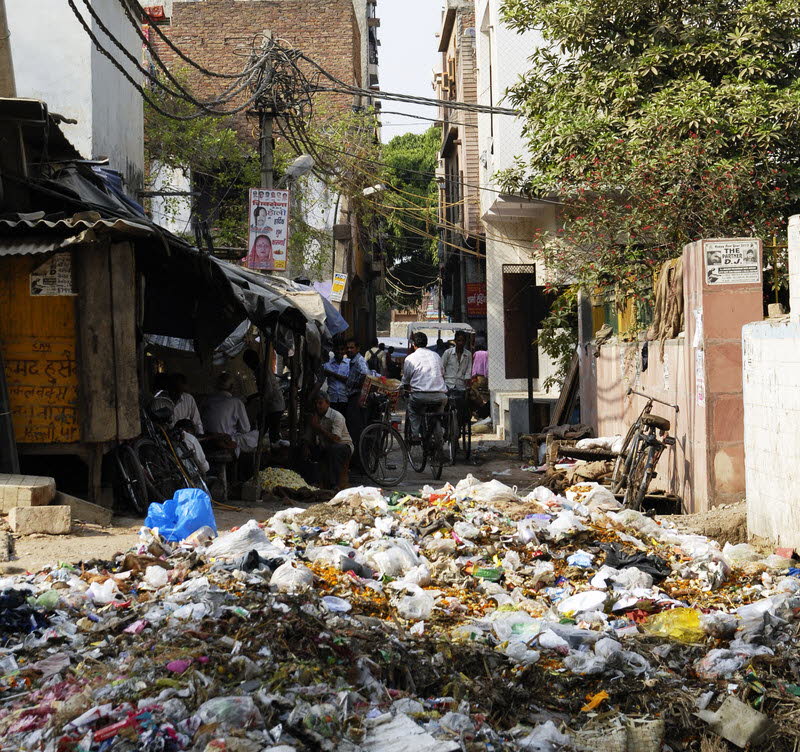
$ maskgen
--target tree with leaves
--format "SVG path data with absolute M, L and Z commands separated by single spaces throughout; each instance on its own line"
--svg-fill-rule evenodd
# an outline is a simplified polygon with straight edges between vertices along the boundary
M 441 138 L 441 130 L 433 126 L 422 134 L 408 133 L 396 136 L 383 146 L 381 157 L 384 166 L 379 178 L 387 187 L 373 203 L 385 230 L 382 241 L 388 276 L 389 308 L 411 307 L 419 303 L 425 288 L 435 284 L 438 276 L 437 227 L 437 206 L 438 192 L 435 175 Z
M 590 289 L 607 285 L 646 298 L 651 296 L 653 273 L 664 260 L 677 256 L 685 243 L 704 237 L 765 236 L 784 232 L 787 214 L 796 211 L 800 171 L 800 5 L 794 0 L 581 0 L 503 0 L 503 19 L 517 31 L 539 30 L 544 43 L 532 53 L 530 69 L 507 94 L 523 115 L 529 154 L 501 177 L 505 188 L 535 196 L 557 197 L 563 202 L 559 231 L 539 236 L 543 256 L 558 281 L 570 281 Z

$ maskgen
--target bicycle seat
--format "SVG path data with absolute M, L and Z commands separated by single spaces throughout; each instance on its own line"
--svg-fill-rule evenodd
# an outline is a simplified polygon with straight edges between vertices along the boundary
M 642 417 L 642 423 L 645 425 L 651 426 L 664 432 L 670 431 L 671 424 L 668 419 L 654 415 L 646 415 Z

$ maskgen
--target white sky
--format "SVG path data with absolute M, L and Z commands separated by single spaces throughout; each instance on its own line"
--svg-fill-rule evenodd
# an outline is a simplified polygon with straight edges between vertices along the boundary
M 442 4 L 440 0 L 379 0 L 377 10 L 381 23 L 378 33 L 381 44 L 379 51 L 379 85 L 382 90 L 428 97 L 435 96 L 432 87 L 433 71 L 437 64 L 438 33 L 441 23 Z M 382 139 L 385 143 L 395 136 L 407 132 L 422 132 L 433 124 L 428 121 L 416 120 L 393 114 L 384 114 L 383 119 Z M 421 115 L 436 118 L 436 108 L 383 100 L 383 109 Z

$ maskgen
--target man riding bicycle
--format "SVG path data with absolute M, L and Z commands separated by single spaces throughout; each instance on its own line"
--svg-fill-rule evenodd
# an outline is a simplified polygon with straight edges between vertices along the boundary
M 413 439 L 421 439 L 423 420 L 423 415 L 427 412 L 444 412 L 447 404 L 447 387 L 445 383 L 441 358 L 434 352 L 427 349 L 428 338 L 424 332 L 416 332 L 411 337 L 413 352 L 406 357 L 403 369 L 402 383 L 405 389 L 410 392 L 408 415 Z M 441 431 L 441 423 L 436 430 Z

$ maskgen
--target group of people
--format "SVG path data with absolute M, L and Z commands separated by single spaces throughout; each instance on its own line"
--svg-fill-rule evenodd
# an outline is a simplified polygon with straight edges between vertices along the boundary
M 304 459 L 315 462 L 320 470 L 317 482 L 328 488 L 344 488 L 348 483 L 350 464 L 359 462 L 356 449 L 365 424 L 365 412 L 361 404 L 362 385 L 367 374 L 399 379 L 409 396 L 408 413 L 413 437 L 420 437 L 424 411 L 444 411 L 450 391 L 463 397 L 476 378 L 486 377 L 486 350 L 473 353 L 467 348 L 465 332 L 456 332 L 453 344 L 440 355 L 427 347 L 427 335 L 418 331 L 412 338 L 412 350 L 401 367 L 393 349 L 375 341 L 363 355 L 358 340 L 352 337 L 336 342 L 329 359 L 324 363 L 307 419 L 302 451 Z M 273 450 L 289 444 L 280 438 L 280 421 L 286 405 L 273 369 L 262 368 L 257 351 L 248 349 L 243 354 L 243 361 L 251 373 L 248 384 L 241 378 L 238 390 L 234 374 L 225 371 L 217 376 L 214 390 L 198 403 L 187 390 L 187 378 L 181 373 L 159 374 L 156 391 L 169 397 L 174 405 L 172 424 L 182 432 L 186 443 L 194 453 L 198 467 L 205 473 L 209 468 L 205 450 L 209 448 L 229 450 L 236 456 L 255 451 L 259 440 L 258 426 L 264 421 Z M 235 394 L 250 394 L 244 400 Z

